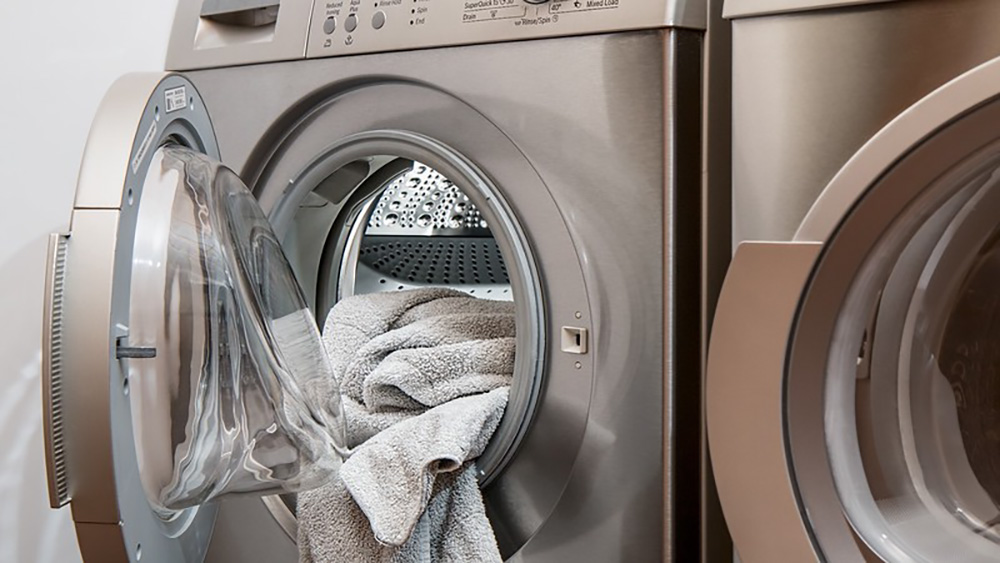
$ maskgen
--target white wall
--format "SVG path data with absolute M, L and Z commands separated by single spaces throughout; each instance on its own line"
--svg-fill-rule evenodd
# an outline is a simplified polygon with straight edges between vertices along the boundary
M 0 195 L 0 338 L 0 563 L 80 561 L 68 510 L 52 511 L 48 507 L 40 413 L 40 324 L 47 234 L 67 228 L 79 164 L 91 119 L 105 90 L 116 77 L 129 71 L 162 69 L 168 35 L 176 0 L 91 0 L 87 2 L 31 2 L 7 0 L 0 3 Z

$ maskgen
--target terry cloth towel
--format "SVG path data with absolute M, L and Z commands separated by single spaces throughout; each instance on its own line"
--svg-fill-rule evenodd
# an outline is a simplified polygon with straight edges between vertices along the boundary
M 373 294 L 345 299 L 335 306 L 326 321 L 323 336 L 341 392 L 348 426 L 348 443 L 352 448 L 399 421 L 459 397 L 486 392 L 509 385 L 512 380 L 515 348 L 514 308 L 512 303 L 482 300 L 449 289 L 426 289 L 413 291 Z
M 327 320 L 323 335 L 343 396 L 350 445 L 359 447 L 340 469 L 340 478 L 322 488 L 298 495 L 300 561 L 309 562 L 373 561 L 398 563 L 420 562 L 501 561 L 482 501 L 473 460 L 481 454 L 502 417 L 513 372 L 514 346 L 513 304 L 480 300 L 450 290 L 432 289 L 354 297 L 338 303 Z
M 341 467 L 341 477 L 322 488 L 299 494 L 298 504 L 300 561 L 306 563 L 370 562 L 375 563 L 436 563 L 501 562 L 501 558 L 480 492 L 475 465 L 467 460 L 479 456 L 500 420 L 507 400 L 507 388 L 502 388 L 488 393 L 461 398 L 404 421 L 380 433 L 363 445 Z

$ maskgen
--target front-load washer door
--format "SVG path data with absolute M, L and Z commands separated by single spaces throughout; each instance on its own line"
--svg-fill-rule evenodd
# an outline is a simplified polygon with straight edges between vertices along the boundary
M 206 553 L 216 513 L 215 498 L 232 493 L 281 493 L 317 486 L 335 474 L 345 447 L 345 429 L 337 386 L 314 319 L 269 222 L 239 176 L 221 164 L 209 116 L 194 86 L 178 75 L 132 75 L 117 81 L 103 102 L 88 140 L 69 232 L 51 236 L 43 352 L 44 398 L 50 496 L 53 506 L 71 505 L 81 551 L 86 561 L 201 561 Z
M 718 486 L 737 549 L 743 562 L 798 561 L 986 562 L 1000 559 L 1000 212 L 1000 59 L 964 74 L 903 113 L 864 146 L 824 191 L 792 241 L 746 242 L 737 251 L 720 300 L 710 351 L 708 381 L 709 438 Z

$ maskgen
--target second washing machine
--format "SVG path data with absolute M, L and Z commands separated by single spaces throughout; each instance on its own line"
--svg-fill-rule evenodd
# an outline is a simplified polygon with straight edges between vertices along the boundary
M 1000 235 L 1000 39 L 991 26 L 1000 16 L 1000 4 L 988 0 L 780 1 L 729 0 L 725 12 L 733 21 L 733 136 L 734 240 L 739 244 L 718 305 L 708 368 L 708 430 L 717 483 L 737 551 L 743 563 L 794 561 L 986 562 L 1000 559 L 1000 460 L 997 266 Z

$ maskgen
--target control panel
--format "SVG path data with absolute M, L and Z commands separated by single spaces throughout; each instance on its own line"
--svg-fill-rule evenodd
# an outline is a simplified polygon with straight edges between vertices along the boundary
M 703 27 L 705 15 L 704 0 L 315 0 L 306 52 L 307 58 L 313 58 L 396 50 L 629 30 L 672 26 Z
M 167 56 L 167 70 L 180 70 L 399 50 L 667 27 L 706 28 L 707 0 L 179 0 Z

